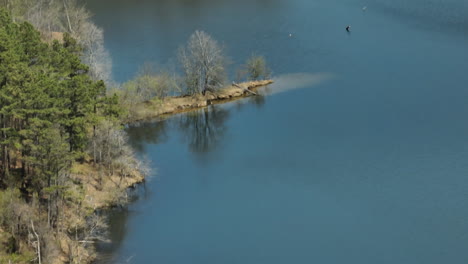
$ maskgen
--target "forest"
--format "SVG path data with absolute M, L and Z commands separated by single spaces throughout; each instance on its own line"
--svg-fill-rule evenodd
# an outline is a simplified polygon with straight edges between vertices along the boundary
M 68 240 L 68 261 L 81 264 L 86 255 L 82 253 L 97 235 L 104 225 L 103 221 L 96 213 L 81 205 L 83 198 L 83 184 L 72 177 L 75 164 L 87 164 L 100 174 L 125 176 L 137 171 L 135 157 L 126 143 L 126 138 L 119 119 L 122 113 L 117 95 L 106 96 L 105 81 L 93 79 L 88 66 L 81 61 L 85 49 L 66 31 L 61 40 L 45 41 L 40 32 L 27 22 L 14 22 L 9 11 L 0 8 L 0 149 L 0 242 L 5 252 L 0 252 L 0 263 L 11 261 L 21 263 L 32 259 L 38 263 L 52 263 L 62 252 L 59 240 Z M 69 230 L 73 220 L 74 231 Z

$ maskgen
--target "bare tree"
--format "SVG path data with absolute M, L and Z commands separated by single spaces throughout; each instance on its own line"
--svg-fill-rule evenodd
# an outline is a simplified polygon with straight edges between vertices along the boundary
M 112 61 L 109 53 L 104 46 L 104 33 L 103 29 L 97 26 L 91 20 L 92 15 L 78 0 L 62 0 L 63 2 L 65 18 L 62 18 L 62 24 L 67 25 L 66 30 L 72 34 L 72 35 L 83 48 L 82 60 L 89 66 L 89 74 L 93 80 L 102 80 L 106 82 L 111 81 Z
M 218 89 L 222 86 L 225 79 L 226 73 L 225 69 L 226 59 L 223 53 L 223 50 L 216 40 L 206 33 L 202 31 L 195 31 L 190 37 L 186 47 L 181 48 L 178 55 L 179 61 L 184 71 L 185 82 L 187 87 L 186 93 L 191 94 L 195 94 L 200 93 L 205 94 L 206 91 L 213 91 Z
M 97 80 L 102 80 L 107 83 L 112 80 L 111 71 L 112 73 L 112 61 L 109 52 L 105 49 L 104 44 L 104 34 L 103 29 L 99 28 L 93 23 L 87 22 L 83 22 L 79 29 L 78 36 L 79 36 L 78 40 L 80 44 L 84 47 L 84 51 L 82 56 L 83 60 L 89 67 L 89 73 L 92 79 Z
M 94 162 L 103 166 L 110 175 L 118 174 L 121 180 L 125 177 L 131 176 L 134 172 L 138 171 L 145 172 L 146 170 L 143 163 L 137 159 L 134 152 L 127 143 L 128 137 L 125 131 L 118 124 L 105 120 L 98 124 L 95 133 L 95 135 L 92 139 L 89 150 L 93 157 Z

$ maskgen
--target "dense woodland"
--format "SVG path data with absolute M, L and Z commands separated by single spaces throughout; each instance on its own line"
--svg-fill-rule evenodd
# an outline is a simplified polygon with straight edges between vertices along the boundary
M 73 162 L 90 163 L 96 168 L 112 175 L 116 170 L 123 175 L 126 170 L 135 169 L 133 154 L 126 144 L 126 138 L 120 127 L 119 117 L 122 112 L 117 95 L 107 96 L 104 81 L 96 81 L 89 75 L 89 67 L 80 61 L 84 50 L 70 34 L 64 32 L 62 41 L 55 40 L 50 43 L 44 42 L 39 32 L 28 22 L 14 23 L 9 12 L 0 8 L 0 191 L 0 227 L 11 236 L 3 247 L 9 255 L 20 251 L 21 241 L 28 241 L 29 247 L 34 249 L 35 261 L 40 262 L 50 260 L 60 254 L 55 242 L 60 234 L 72 236 L 72 231 L 62 230 L 70 225 L 64 220 L 68 215 L 61 215 L 61 209 L 69 207 L 74 203 L 79 203 L 82 198 L 70 191 L 74 181 L 69 177 Z M 101 220 L 95 218 L 92 212 L 79 212 L 89 216 L 87 222 L 75 226 L 75 241 L 95 238 L 86 230 L 96 230 L 96 226 Z M 69 250 L 70 260 L 80 264 L 78 251 Z
M 104 119 L 110 120 L 119 118 L 119 111 L 117 97 L 105 97 L 106 89 L 103 81 L 93 81 L 88 74 L 88 67 L 79 60 L 81 48 L 69 34 L 64 33 L 63 44 L 56 40 L 50 45 L 42 42 L 39 33 L 29 23 L 25 22 L 19 24 L 13 23 L 9 14 L 3 9 L 0 14 L 0 102 L 1 150 L 0 182 L 1 186 L 20 187 L 24 194 L 39 193 L 46 187 L 50 187 L 53 178 L 68 164 L 70 159 L 82 159 L 88 143 L 93 134 L 90 130 L 95 128 Z

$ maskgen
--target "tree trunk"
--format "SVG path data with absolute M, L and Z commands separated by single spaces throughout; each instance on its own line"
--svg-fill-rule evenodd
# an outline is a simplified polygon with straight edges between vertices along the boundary
M 70 32 L 71 33 L 73 33 L 73 29 L 72 28 L 70 19 L 67 5 L 66 4 L 66 0 L 63 0 L 64 7 L 67 19 L 68 25 Z
M 93 144 L 93 161 L 96 166 L 97 161 L 96 158 L 97 158 L 96 155 L 96 140 L 94 137 Z
M 49 195 L 48 204 L 48 211 L 47 218 L 48 226 L 50 229 L 51 225 L 51 195 Z
M 3 177 L 7 177 L 9 174 L 9 170 L 8 153 L 8 149 L 5 141 L 4 144 L 2 146 L 2 170 L 2 175 Z M 2 132 L 2 136 L 4 141 L 8 140 L 7 139 L 7 136 L 5 130 L 7 128 L 6 125 L 6 120 L 5 115 L 2 115 L 1 118 L 3 131 Z
M 36 231 L 35 230 L 33 221 L 31 219 L 31 224 L 32 230 L 35 236 L 36 236 L 37 242 L 37 251 L 38 259 L 38 263 L 41 264 L 41 250 L 40 239 Z

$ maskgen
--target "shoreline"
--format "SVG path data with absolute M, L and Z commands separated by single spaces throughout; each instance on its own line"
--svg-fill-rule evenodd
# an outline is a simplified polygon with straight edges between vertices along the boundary
M 122 208 L 130 203 L 128 192 L 131 189 L 146 181 L 146 175 L 141 171 L 133 171 L 127 175 L 123 175 L 119 173 L 108 175 L 98 167 L 89 162 L 80 163 L 76 161 L 72 167 L 70 178 L 75 182 L 76 186 L 71 192 L 78 196 L 81 192 L 82 199 L 76 213 L 73 207 L 68 207 L 63 211 L 67 216 L 61 224 L 71 229 L 75 226 L 84 226 L 89 216 L 98 212 L 105 212 L 114 208 Z M 57 233 L 57 242 L 59 247 L 62 252 L 61 257 L 54 262 L 56 264 L 67 263 L 77 261 L 80 263 L 94 263 L 100 257 L 95 246 L 96 241 L 91 240 L 87 243 L 76 243 L 69 235 Z M 97 221 L 94 227 L 102 229 L 105 233 L 109 231 L 109 227 L 106 223 L 102 225 Z M 80 259 L 70 258 L 71 254 L 78 255 Z M 107 239 L 107 234 L 98 240 Z M 89 215 L 83 215 L 86 211 Z
M 127 124 L 135 123 L 161 117 L 169 117 L 172 115 L 196 110 L 215 104 L 220 104 L 229 102 L 256 95 L 257 89 L 271 84 L 275 81 L 269 79 L 268 80 L 250 81 L 226 86 L 215 92 L 208 92 L 204 95 L 174 96 L 161 99 L 151 100 L 138 104 L 133 111 L 133 116 L 124 121 Z

